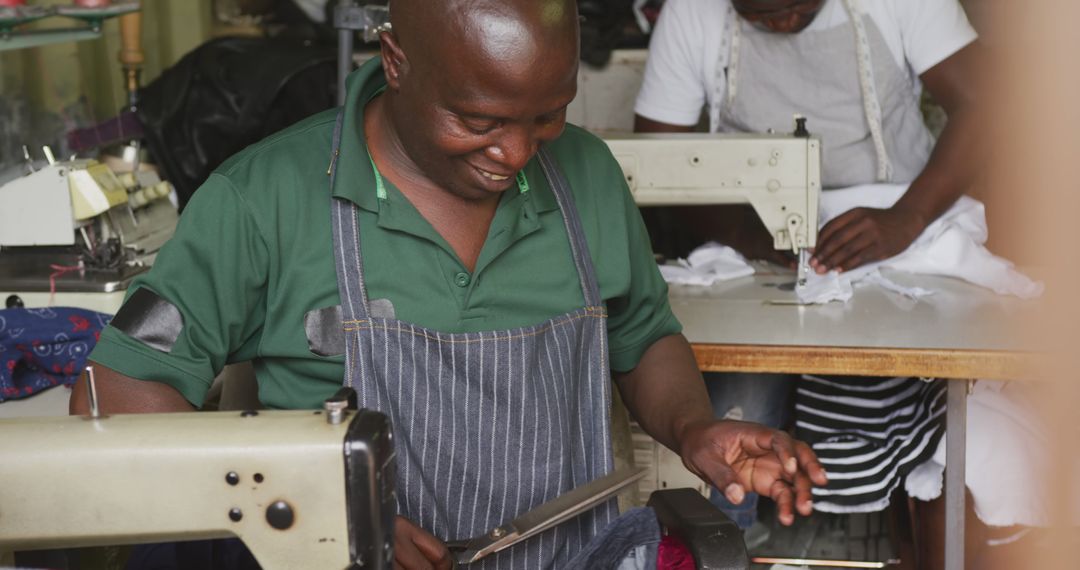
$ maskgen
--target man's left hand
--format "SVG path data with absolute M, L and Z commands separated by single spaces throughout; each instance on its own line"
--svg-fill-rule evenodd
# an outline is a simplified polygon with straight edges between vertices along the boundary
M 851 270 L 866 264 L 883 260 L 903 252 L 921 234 L 927 224 L 917 215 L 909 211 L 892 208 L 887 209 L 861 208 L 851 210 L 833 219 L 821 229 L 810 265 L 820 274 L 834 269 L 841 272 Z
M 721 420 L 694 423 L 686 427 L 681 438 L 680 452 L 686 467 L 703 479 L 720 489 L 731 502 L 739 504 L 748 490 L 772 498 L 777 504 L 779 521 L 784 525 L 792 525 L 796 510 L 805 517 L 812 513 L 811 487 L 828 483 L 825 471 L 808 445 L 792 438 L 786 433 L 762 425 L 744 422 Z

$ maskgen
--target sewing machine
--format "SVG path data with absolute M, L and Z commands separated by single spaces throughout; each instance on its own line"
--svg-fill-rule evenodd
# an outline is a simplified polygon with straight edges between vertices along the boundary
M 0 420 L 0 481 L 0 566 L 13 565 L 13 551 L 239 537 L 266 570 L 301 568 L 389 568 L 392 560 L 395 467 L 391 429 L 382 413 L 350 410 L 356 396 L 349 389 L 328 400 L 321 411 L 204 412 Z
M 807 132 L 804 119 L 799 117 L 793 134 L 643 134 L 606 136 L 605 140 L 621 167 L 637 204 L 643 206 L 729 204 L 750 204 L 774 238 L 774 247 L 779 250 L 790 250 L 800 258 L 799 277 L 802 283 L 807 269 L 808 250 L 816 246 L 819 199 L 821 188 L 821 142 Z
M 365 410 L 355 411 L 356 393 L 346 387 L 325 402 L 323 411 L 266 411 L 101 415 L 91 372 L 88 380 L 89 416 L 0 420 L 0 480 L 0 566 L 12 565 L 14 551 L 239 537 L 264 569 L 319 568 L 390 568 L 393 560 L 393 533 L 396 508 L 393 433 L 385 415 Z M 654 492 L 649 500 L 665 533 L 679 537 L 702 570 L 746 570 L 750 565 L 739 527 L 691 489 L 668 489 Z
M 0 186 L 0 248 L 38 246 L 80 246 L 92 257 L 87 263 L 103 262 L 103 249 L 113 239 L 117 240 L 127 261 L 138 260 L 156 251 L 171 237 L 177 218 L 176 209 L 168 199 L 173 189 L 152 171 L 140 171 L 117 174 L 106 165 L 93 160 L 76 160 L 59 162 L 53 161 L 43 168 Z
M 5 299 L 14 294 L 24 298 L 29 294 L 56 291 L 66 294 L 112 294 L 116 297 L 103 307 L 91 307 L 106 312 L 114 312 L 128 283 L 151 265 L 156 253 L 174 232 L 178 217 L 177 209 L 170 200 L 171 186 L 150 170 L 116 173 L 105 164 L 91 160 L 51 161 L 47 166 L 0 186 L 0 291 Z

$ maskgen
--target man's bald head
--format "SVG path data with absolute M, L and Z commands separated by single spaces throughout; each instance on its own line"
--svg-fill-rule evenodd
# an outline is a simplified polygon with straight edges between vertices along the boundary
M 495 63 L 501 67 L 503 73 L 529 69 L 539 61 L 560 51 L 572 52 L 576 61 L 578 26 L 576 2 L 572 0 L 391 0 L 390 8 L 395 38 L 414 66 L 440 68 L 449 63 L 465 60 Z

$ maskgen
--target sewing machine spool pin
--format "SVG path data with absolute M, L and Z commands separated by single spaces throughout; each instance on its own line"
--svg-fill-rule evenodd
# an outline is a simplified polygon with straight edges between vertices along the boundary
M 88 366 L 85 368 L 87 380 L 87 389 L 89 404 L 90 417 L 96 419 L 100 419 L 102 416 L 100 412 L 99 401 L 97 396 L 95 379 L 93 366 Z
M 28 175 L 37 172 L 33 164 L 33 160 L 30 154 L 29 149 L 27 145 L 22 145 L 22 150 L 25 163 L 28 170 Z

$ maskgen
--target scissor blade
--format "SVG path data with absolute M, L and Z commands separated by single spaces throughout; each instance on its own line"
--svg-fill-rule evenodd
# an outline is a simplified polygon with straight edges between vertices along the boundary
M 644 476 L 648 469 L 642 467 L 620 470 L 578 487 L 519 516 L 511 523 L 520 536 L 520 541 L 544 531 L 593 508 Z
M 605 501 L 644 476 L 648 469 L 641 467 L 620 470 L 580 486 L 519 516 L 508 524 L 494 529 L 485 536 L 468 541 L 469 547 L 457 557 L 459 562 L 474 562 L 486 556 L 505 549 L 583 513 Z

